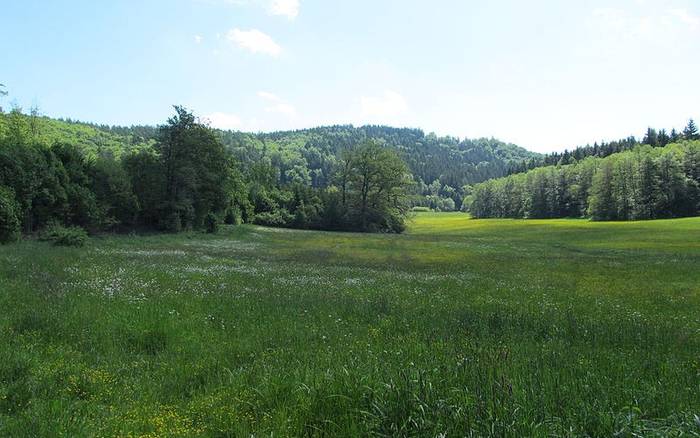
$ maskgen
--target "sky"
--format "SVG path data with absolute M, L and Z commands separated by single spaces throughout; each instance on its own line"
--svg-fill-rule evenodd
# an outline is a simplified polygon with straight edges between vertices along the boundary
M 696 0 L 285 0 L 26 0 L 5 2 L 0 10 L 0 81 L 9 93 L 0 105 L 37 106 L 42 114 L 108 124 L 159 124 L 166 120 L 175 104 L 185 106 L 216 127 L 254 132 L 295 129 L 334 124 L 384 124 L 463 138 L 494 137 L 540 152 L 558 151 L 596 141 L 643 134 L 648 126 L 682 129 L 690 117 L 700 120 L 700 1 Z

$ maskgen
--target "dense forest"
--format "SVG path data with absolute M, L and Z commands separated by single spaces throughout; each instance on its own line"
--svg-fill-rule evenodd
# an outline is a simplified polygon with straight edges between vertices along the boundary
M 578 147 L 570 151 L 568 149 L 563 152 L 555 152 L 541 156 L 531 157 L 509 168 L 508 174 L 522 173 L 535 168 L 556 165 L 566 165 L 574 163 L 588 157 L 596 157 L 603 158 L 621 152 L 631 150 L 640 145 L 648 145 L 654 147 L 664 147 L 669 144 L 676 143 L 685 139 L 690 140 L 700 140 L 700 134 L 694 120 L 690 119 L 684 130 L 680 133 L 674 128 L 670 132 L 665 129 L 657 130 L 649 127 L 641 142 L 633 136 L 615 141 L 596 143 Z
M 131 132 L 119 136 L 87 127 L 43 118 L 35 114 L 25 115 L 18 110 L 0 116 L 0 241 L 15 240 L 21 232 L 28 234 L 58 226 L 80 227 L 91 232 L 148 229 L 176 232 L 185 229 L 207 229 L 213 232 L 219 222 L 236 223 L 244 221 L 274 226 L 342 230 L 401 232 L 408 209 L 407 194 L 412 181 L 407 167 L 396 152 L 371 139 L 349 146 L 340 153 L 328 175 L 329 183 L 322 187 L 315 187 L 306 181 L 292 179 L 281 184 L 279 167 L 266 157 L 243 164 L 221 141 L 220 134 L 199 121 L 187 110 L 176 106 L 176 114 L 157 130 L 157 135 L 138 136 Z M 120 138 L 130 139 L 127 143 L 119 143 Z
M 297 184 L 323 189 L 333 185 L 332 174 L 340 164 L 342 152 L 369 141 L 374 141 L 398 153 L 408 166 L 414 182 L 409 188 L 408 206 L 424 206 L 436 210 L 448 211 L 457 210 L 461 207 L 464 186 L 507 175 L 511 169 L 527 160 L 542 157 L 515 145 L 488 138 L 462 140 L 452 137 L 440 137 L 415 129 L 369 126 L 357 127 L 343 125 L 293 131 L 255 134 L 232 131 L 215 130 L 226 148 L 231 151 L 244 168 L 264 162 L 274 170 L 273 181 L 278 186 Z M 88 125 L 103 132 L 128 139 L 128 144 L 140 145 L 156 139 L 159 130 L 150 126 L 117 127 L 102 125 Z M 81 122 L 65 121 L 80 126 L 87 126 Z
M 700 214 L 700 143 L 693 132 L 687 131 L 685 139 L 658 149 L 649 145 L 638 145 L 632 150 L 611 155 L 605 158 L 588 157 L 569 165 L 561 165 L 538 168 L 524 173 L 488 181 L 474 186 L 470 199 L 469 210 L 475 218 L 545 218 L 590 217 L 596 220 L 634 220 L 694 216 Z

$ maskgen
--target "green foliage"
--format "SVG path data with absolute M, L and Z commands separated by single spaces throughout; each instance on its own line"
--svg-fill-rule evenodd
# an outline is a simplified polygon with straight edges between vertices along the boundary
M 207 233 L 212 234 L 216 233 L 218 231 L 219 225 L 219 219 L 216 214 L 215 214 L 211 212 L 206 215 L 205 220 L 205 228 Z
M 35 109 L 27 116 L 19 110 L 0 115 L 0 161 L 5 167 L 0 174 L 0 183 L 14 189 L 20 208 L 23 231 L 30 233 L 53 221 L 81 226 L 91 231 L 123 231 L 140 228 L 174 231 L 204 228 L 207 214 L 211 212 L 231 223 L 250 222 L 258 215 L 257 222 L 288 227 L 368 231 L 400 231 L 408 206 L 428 206 L 434 210 L 450 211 L 462 208 L 462 186 L 505 174 L 512 164 L 537 156 L 520 148 L 491 139 L 465 140 L 427 135 L 418 130 L 368 126 L 363 127 L 339 126 L 299 131 L 256 135 L 212 130 L 200 122 L 184 108 L 176 107 L 175 115 L 159 128 L 140 126 L 128 128 L 102 126 L 41 117 Z M 376 144 L 374 153 L 380 159 L 375 169 L 387 173 L 383 182 L 376 173 L 369 179 L 371 194 L 356 179 L 357 166 L 362 160 L 346 161 L 348 150 L 357 155 L 367 144 Z M 391 175 L 397 166 L 401 167 L 400 175 Z M 410 171 L 414 174 L 415 184 L 411 184 Z M 381 191 L 394 185 L 390 193 Z
M 75 226 L 65 227 L 56 223 L 51 223 L 39 234 L 39 239 L 43 241 L 50 242 L 57 246 L 78 247 L 84 246 L 88 239 L 87 233 L 83 228 Z
M 160 215 L 167 218 L 175 214 L 180 215 L 180 221 L 185 228 L 201 228 L 209 212 L 222 213 L 228 205 L 226 190 L 228 186 L 226 180 L 232 175 L 229 168 L 230 162 L 220 141 L 211 129 L 197 121 L 193 114 L 181 107 L 175 107 L 176 115 L 168 120 L 167 124 L 161 127 L 158 141 L 155 148 L 160 158 L 164 177 L 164 198 L 161 203 Z
M 474 217 L 552 218 L 589 216 L 596 220 L 634 220 L 694 216 L 700 214 L 700 183 L 697 159 L 700 155 L 700 142 L 686 142 L 661 148 L 641 147 L 604 158 L 589 158 L 568 166 L 545 167 L 476 185 L 473 189 L 473 198 L 470 204 L 470 212 Z
M 243 222 L 241 209 L 237 205 L 233 205 L 227 209 L 225 215 L 224 219 L 224 223 L 228 225 L 239 225 Z
M 9 188 L 0 185 L 0 244 L 9 243 L 18 240 L 20 233 L 19 208 L 15 199 L 14 192 Z
M 410 181 L 407 167 L 396 153 L 388 149 L 381 147 L 377 142 L 368 142 L 354 150 L 347 152 L 348 156 L 346 160 L 350 163 L 346 187 L 347 197 L 344 205 L 348 210 L 348 215 L 352 224 L 351 227 L 363 231 L 381 231 L 398 232 L 397 224 L 402 223 L 407 211 L 406 196 L 406 189 Z
M 293 225 L 294 217 L 286 208 L 280 208 L 269 212 L 256 213 L 253 223 L 260 225 L 275 227 L 289 227 Z

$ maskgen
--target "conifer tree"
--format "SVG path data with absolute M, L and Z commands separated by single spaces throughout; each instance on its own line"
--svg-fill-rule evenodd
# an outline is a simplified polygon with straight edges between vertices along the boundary
M 700 138 L 700 134 L 696 125 L 693 119 L 691 118 L 683 132 L 683 137 L 687 140 L 699 140 Z
M 642 143 L 645 144 L 655 147 L 659 146 L 659 140 L 658 135 L 656 131 L 650 127 L 649 127 L 646 133 Z

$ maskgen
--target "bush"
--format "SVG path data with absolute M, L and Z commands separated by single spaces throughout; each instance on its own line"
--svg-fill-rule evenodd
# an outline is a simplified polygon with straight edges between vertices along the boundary
M 257 214 L 254 219 L 254 223 L 258 225 L 268 226 L 275 227 L 286 227 L 291 225 L 294 219 L 294 215 L 290 214 L 288 210 L 284 209 L 279 209 L 272 212 L 268 212 Z
M 240 225 L 242 222 L 242 214 L 241 210 L 238 206 L 234 206 L 228 209 L 227 209 L 224 221 L 225 224 L 230 225 Z
M 87 241 L 88 236 L 85 230 L 80 227 L 67 227 L 57 224 L 50 224 L 40 235 L 39 239 L 43 241 L 53 242 L 54 245 L 62 246 L 83 247 Z
M 0 185 L 0 244 L 13 242 L 19 239 L 20 233 L 19 208 L 15 200 L 14 192 L 10 189 Z
M 212 234 L 217 232 L 218 231 L 219 221 L 217 217 L 214 213 L 211 212 L 207 214 L 205 218 L 205 222 L 206 232 Z
M 389 215 L 387 219 L 386 230 L 387 232 L 392 233 L 400 234 L 404 232 L 406 228 L 405 218 L 403 214 L 398 213 L 394 213 Z

